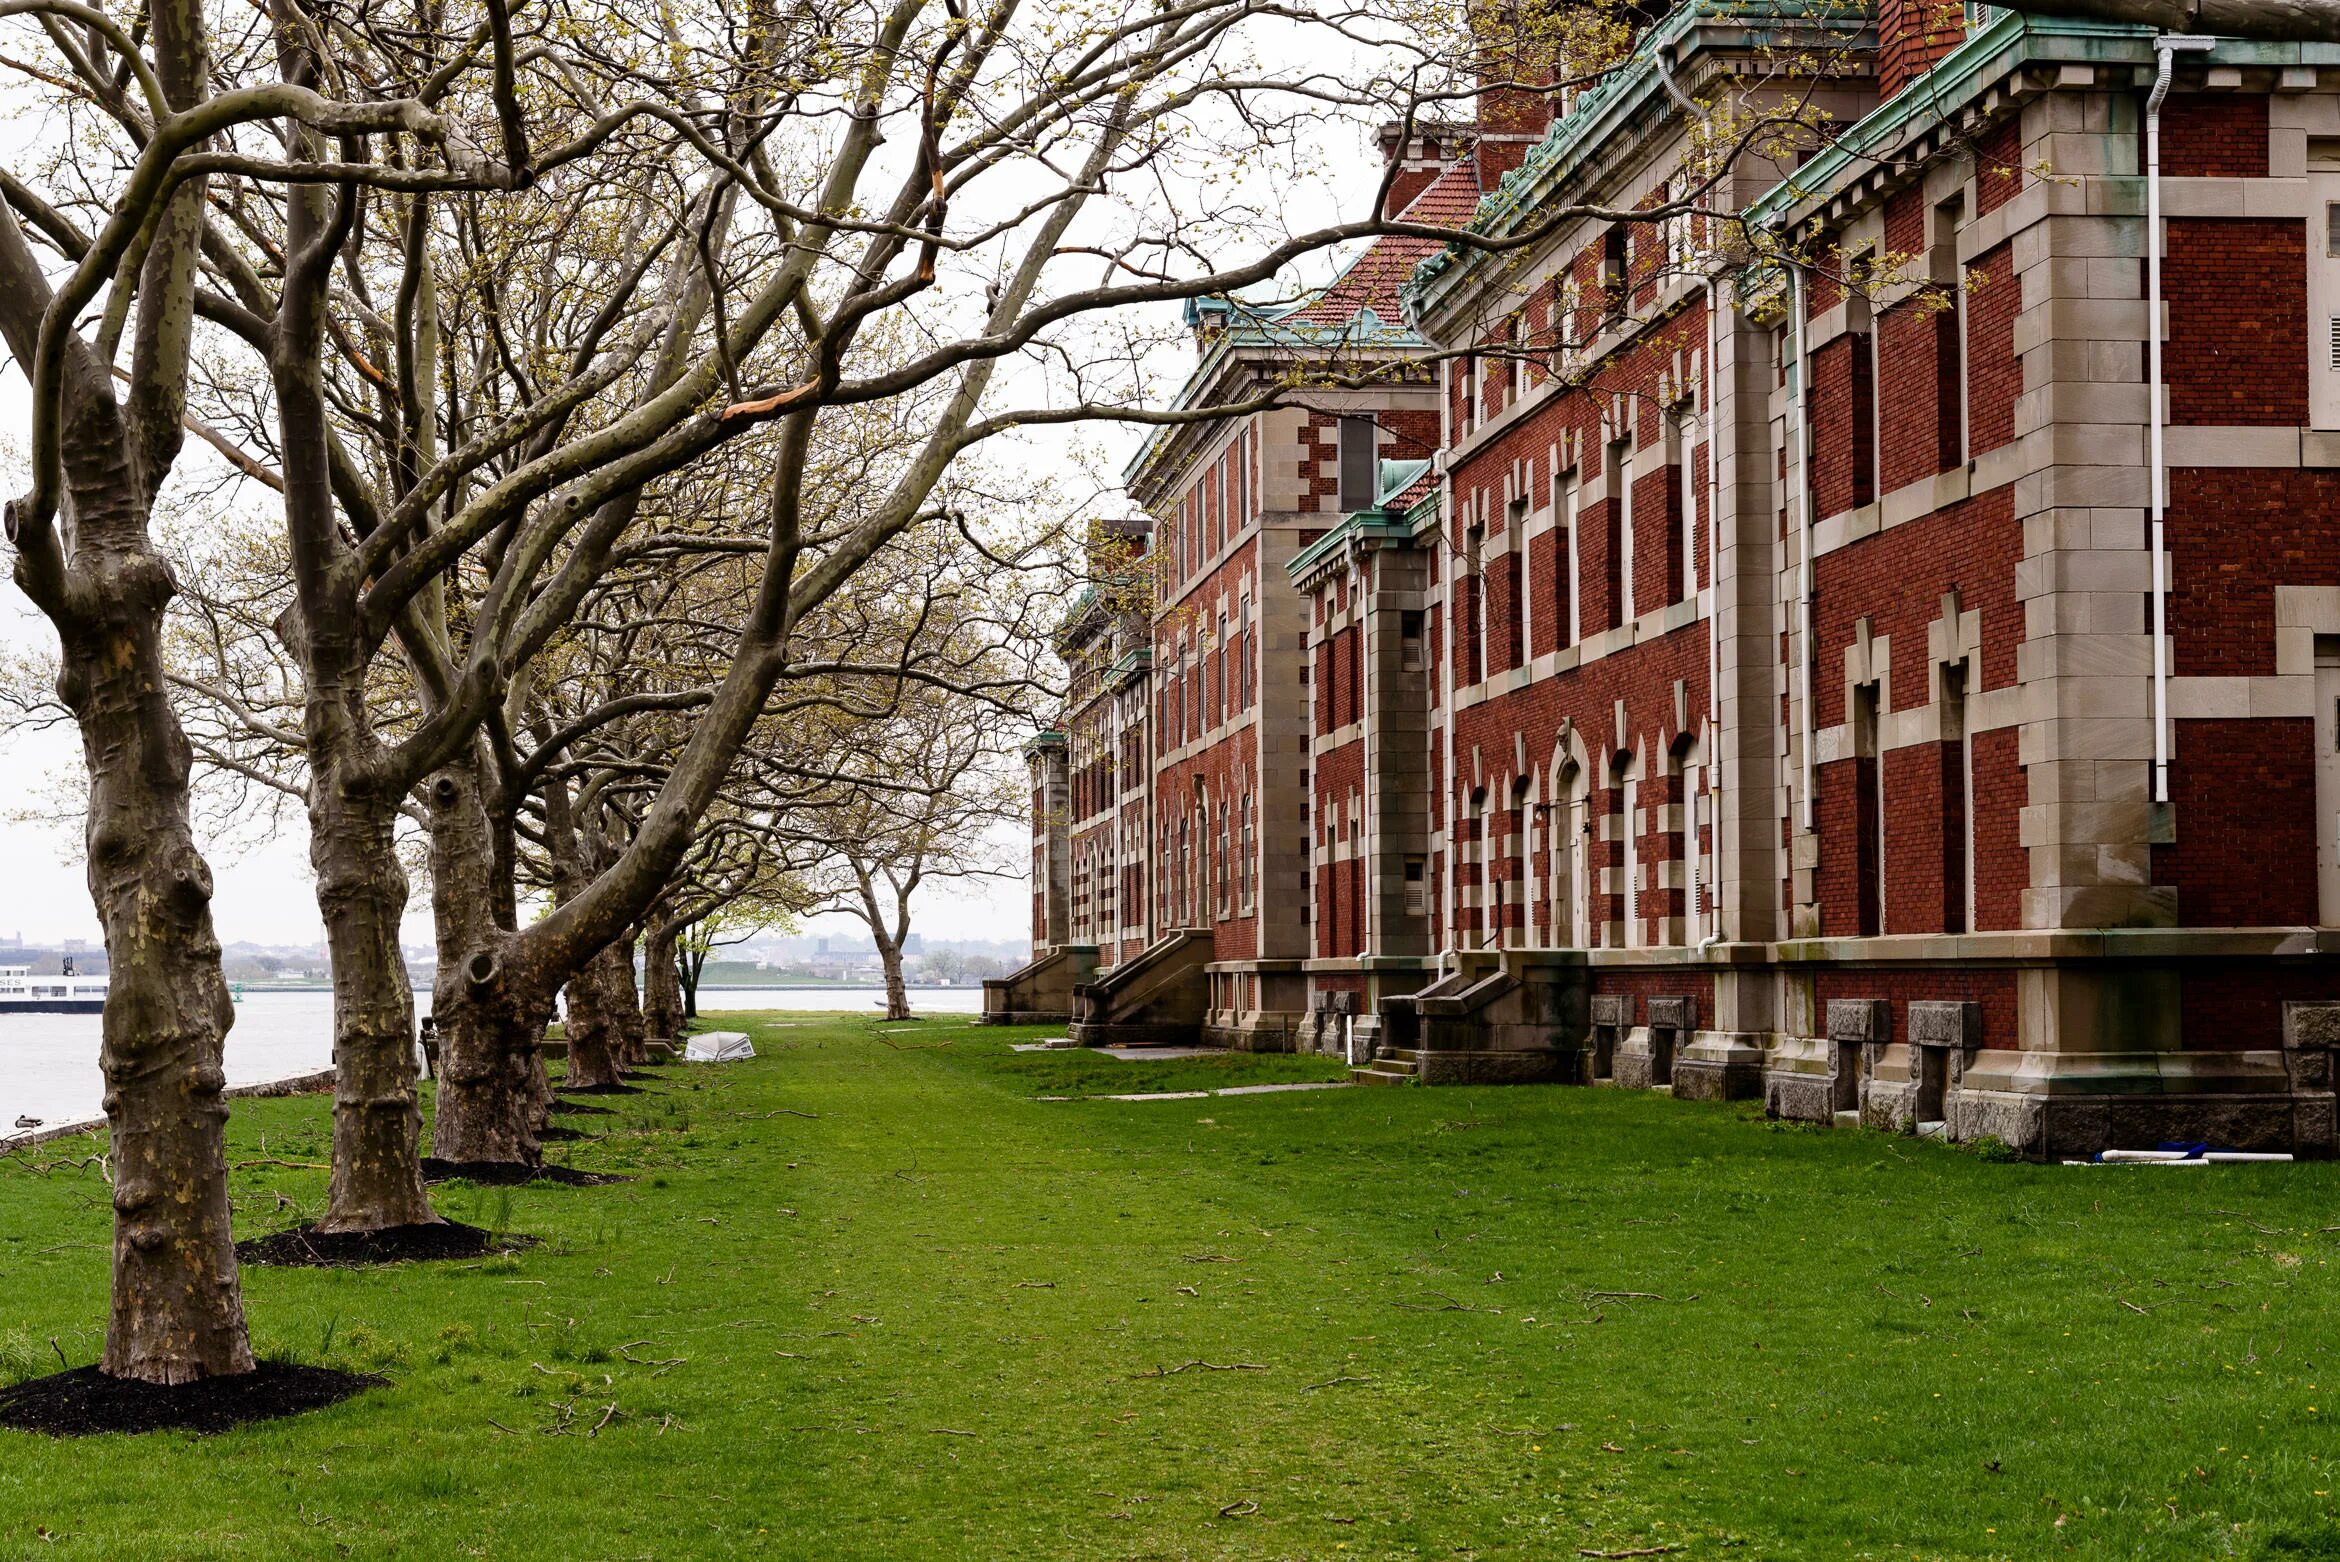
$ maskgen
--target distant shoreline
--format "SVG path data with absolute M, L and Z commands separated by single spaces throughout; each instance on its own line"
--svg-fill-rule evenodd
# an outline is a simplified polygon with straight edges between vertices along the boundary
M 828 982 L 799 980 L 783 982 L 702 983 L 698 991 L 705 994 L 733 991 L 884 991 L 883 982 Z M 312 993 L 333 991 L 329 983 L 290 984 L 282 983 L 260 983 L 230 979 L 230 985 L 244 996 L 274 993 Z M 914 983 L 907 987 L 908 992 L 971 991 L 980 989 L 982 982 L 940 984 Z M 418 995 L 431 992 L 429 985 L 416 985 L 410 989 Z

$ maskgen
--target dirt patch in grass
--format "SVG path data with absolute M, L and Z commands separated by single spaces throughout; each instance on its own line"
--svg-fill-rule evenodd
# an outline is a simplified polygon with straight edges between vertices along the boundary
M 519 1250 L 536 1243 L 533 1237 L 496 1233 L 460 1222 L 446 1221 L 389 1228 L 372 1232 L 322 1233 L 311 1227 L 294 1228 L 236 1243 L 239 1263 L 293 1267 L 359 1267 L 405 1262 L 473 1258 Z
M 598 1186 L 632 1182 L 632 1178 L 623 1175 L 589 1172 L 548 1163 L 532 1167 L 522 1163 L 489 1162 L 485 1161 L 453 1162 L 434 1157 L 424 1157 L 422 1167 L 426 1182 L 442 1182 L 461 1178 L 484 1186 L 516 1186 L 534 1182 L 543 1182 L 566 1186 Z
M 106 1376 L 93 1365 L 31 1380 L 0 1392 L 0 1425 L 60 1437 L 176 1430 L 210 1433 L 330 1406 L 388 1381 L 378 1376 L 291 1363 L 263 1361 L 252 1373 L 175 1385 L 160 1385 Z

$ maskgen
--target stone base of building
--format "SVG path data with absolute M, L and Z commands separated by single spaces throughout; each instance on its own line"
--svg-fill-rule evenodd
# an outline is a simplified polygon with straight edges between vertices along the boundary
M 2289 1153 L 2304 1158 L 2329 1158 L 2334 1152 L 2334 1125 L 2331 1098 L 2277 1096 L 2259 1099 L 2209 1096 L 2093 1096 L 2042 1097 L 1965 1091 L 1950 1101 L 1946 1132 L 1960 1142 L 1995 1137 L 2029 1160 L 2087 1157 L 2113 1148 L 2150 1148 L 2163 1143 L 2203 1143 L 2246 1151 Z
M 1673 1062 L 1671 1086 L 1674 1097 L 1685 1100 L 1726 1101 L 1759 1099 L 1765 1095 L 1764 1052 L 1759 1038 L 1744 1034 L 1701 1032 L 1696 1043 Z
M 1298 1050 L 1302 1024 L 1306 1016 L 1257 1010 L 1246 1014 L 1216 1016 L 1202 1027 L 1202 1045 L 1259 1053 L 1283 1053 Z
M 1442 1049 L 1401 1051 L 1390 1054 L 1399 1062 L 1411 1062 L 1417 1082 L 1424 1085 L 1485 1085 L 1531 1083 L 1572 1083 L 1578 1078 L 1577 1051 L 1561 1048 L 1520 1048 L 1493 1050 Z
M 1094 1023 L 1074 1021 L 1068 1027 L 1068 1036 L 1077 1047 L 1187 1047 L 1205 1044 L 1202 1028 L 1193 1023 L 1172 1021 L 1131 1021 Z
M 1038 1025 L 1064 1025 L 1070 1022 L 1069 1011 L 1036 1011 L 987 1011 L 977 1016 L 974 1022 L 979 1025 L 1015 1026 Z

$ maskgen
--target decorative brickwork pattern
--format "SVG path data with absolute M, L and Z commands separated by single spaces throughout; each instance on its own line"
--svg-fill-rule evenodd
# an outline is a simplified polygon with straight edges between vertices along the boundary
M 2223 468 L 2172 470 L 2166 525 L 2174 573 L 2168 617 L 2175 640 L 2173 666 L 2178 676 L 2270 676 L 2276 671 L 2274 604 L 2275 585 L 2340 585 L 2340 531 L 2329 519 L 2340 512 L 2340 473 L 2327 470 Z
M 2173 219 L 2169 219 L 2164 281 L 2170 326 L 2164 350 L 2171 422 L 2181 424 L 2298 426 L 2308 419 L 2306 266 L 2303 225 L 2297 220 Z
M 2167 177 L 2266 178 L 2269 172 L 2269 99 L 2259 94 L 2173 92 L 2164 101 L 2161 118 L 2162 170 Z
M 2171 767 L 2171 790 L 2176 819 L 2177 841 L 2153 848 L 2154 881 L 2177 886 L 2179 917 L 2188 926 L 2263 926 L 2313 924 L 2317 919 L 2315 795 L 2312 721 L 2302 718 L 2177 721 Z
M 2014 434 L 2014 404 L 2024 389 L 2022 370 L 2015 348 L 2015 321 L 2022 308 L 2021 285 L 2016 279 L 2009 247 L 2002 245 L 1986 253 L 1969 269 L 1965 306 L 1967 314 L 1969 454 L 1978 455 L 2012 441 Z

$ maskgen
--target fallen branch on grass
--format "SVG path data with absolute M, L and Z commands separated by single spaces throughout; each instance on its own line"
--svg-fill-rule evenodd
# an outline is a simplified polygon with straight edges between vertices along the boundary
M 1500 1314 L 1500 1308 L 1484 1308 L 1461 1303 L 1457 1300 L 1443 1293 L 1427 1292 L 1426 1295 L 1437 1299 L 1438 1304 L 1394 1302 L 1388 1305 L 1401 1310 L 1432 1311 L 1484 1312 Z
M 1197 1358 L 1167 1369 L 1160 1367 L 1132 1375 L 1132 1380 L 1162 1378 L 1193 1370 L 1201 1370 L 1213 1372 L 1244 1371 L 1266 1371 L 1271 1369 L 1267 1365 L 1243 1362 L 1224 1364 L 1214 1364 Z
M 233 1163 L 232 1169 L 237 1171 L 270 1166 L 288 1169 L 318 1171 L 332 1171 L 330 1164 L 294 1162 L 275 1158 L 260 1158 Z
M 1319 1383 L 1304 1386 L 1304 1391 L 1312 1391 L 1346 1383 L 1359 1383 L 1373 1381 L 1369 1376 L 1344 1375 Z
M 1672 1553 L 1683 1549 L 1680 1545 L 1667 1544 L 1650 1547 L 1618 1550 L 1602 1550 L 1580 1547 L 1577 1554 L 1582 1557 L 1604 1559 L 1620 1559 L 1653 1556 Z

